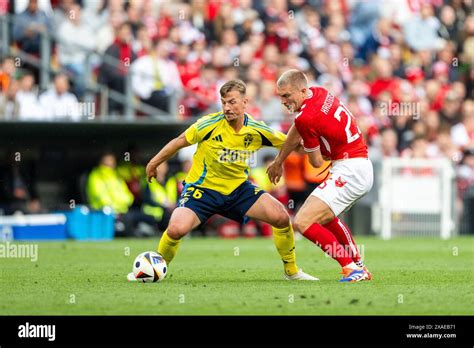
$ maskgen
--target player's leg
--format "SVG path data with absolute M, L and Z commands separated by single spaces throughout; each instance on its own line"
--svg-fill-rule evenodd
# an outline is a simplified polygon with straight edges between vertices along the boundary
M 359 267 L 363 267 L 363 263 L 358 249 L 355 243 L 351 232 L 348 226 L 341 220 L 338 217 L 334 217 L 332 220 L 325 224 L 323 224 L 324 227 L 333 233 L 341 245 L 345 246 L 349 253 L 352 259 Z
M 338 197 L 336 197 L 334 205 L 338 215 L 344 211 L 348 211 L 353 204 L 370 190 L 373 184 L 373 169 L 371 161 L 367 159 L 354 159 L 336 164 L 335 168 L 336 172 L 344 173 L 334 175 L 334 178 L 337 178 L 335 184 L 340 183 L 335 187 L 340 191 Z M 350 229 L 336 216 L 332 220 L 323 225 L 333 233 L 341 244 L 345 246 L 356 265 L 364 270 L 368 280 L 372 279 L 372 275 L 364 264 Z
M 263 193 L 258 199 L 250 208 L 245 215 L 254 219 L 265 222 L 271 225 L 274 239 L 274 243 L 284 265 L 284 270 L 289 279 L 294 279 L 317 280 L 317 278 L 312 277 L 299 270 L 296 264 L 294 232 L 291 225 L 288 213 L 282 204 L 268 193 Z
M 215 213 L 215 208 L 218 200 L 213 192 L 193 185 L 185 185 L 182 193 L 178 201 L 178 206 L 172 213 L 168 227 L 162 236 L 158 245 L 158 251 L 163 257 L 167 263 L 171 262 L 176 254 L 179 247 L 181 238 L 200 224 L 205 222 L 209 217 Z
M 365 265 L 361 257 L 360 253 L 354 240 L 351 232 L 348 226 L 341 220 L 337 217 L 336 217 L 328 223 L 322 225 L 329 230 L 335 235 L 338 240 L 348 251 L 351 257 L 354 262 L 358 267 L 363 269 L 366 274 L 367 280 L 372 280 L 372 275 L 368 269 Z
M 181 238 L 184 236 L 201 223 L 195 212 L 188 208 L 184 207 L 178 207 L 172 213 L 168 227 L 163 234 L 159 242 L 157 250 L 163 257 L 168 264 L 172 261 L 176 254 L 180 244 Z
M 363 278 L 357 273 L 355 279 L 348 276 L 352 269 L 361 269 L 362 264 L 357 265 L 354 261 L 360 261 L 360 256 L 350 231 L 337 217 L 341 213 L 347 209 L 371 188 L 373 180 L 371 162 L 365 159 L 340 162 L 333 166 L 331 177 L 315 189 L 299 212 L 295 220 L 299 230 L 309 239 L 320 245 L 323 249 L 340 263 L 346 276 L 340 281 L 356 281 L 372 278 L 367 270 L 363 271 Z M 314 221 L 314 225 L 309 224 Z
M 329 255 L 339 263 L 343 268 L 348 266 L 355 267 L 351 257 L 337 239 L 333 233 L 323 226 L 326 223 L 334 219 L 334 214 L 328 205 L 319 198 L 312 195 L 310 195 L 297 213 L 293 224 L 295 228 L 307 238 L 319 246 Z

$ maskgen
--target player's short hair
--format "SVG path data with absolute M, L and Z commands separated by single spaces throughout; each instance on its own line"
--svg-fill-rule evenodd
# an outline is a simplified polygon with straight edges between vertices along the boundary
M 242 96 L 246 96 L 246 85 L 242 80 L 238 79 L 234 79 L 227 82 L 220 88 L 220 93 L 221 97 L 223 97 L 229 92 L 234 90 L 239 91 Z
M 299 87 L 308 87 L 308 81 L 306 76 L 302 71 L 295 69 L 291 69 L 286 71 L 280 76 L 280 77 L 277 82 L 277 87 L 280 88 L 288 84 Z

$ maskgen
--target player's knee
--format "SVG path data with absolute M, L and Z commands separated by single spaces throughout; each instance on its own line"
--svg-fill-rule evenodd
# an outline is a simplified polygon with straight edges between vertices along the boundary
M 324 225 L 330 222 L 334 219 L 334 215 L 326 214 L 325 215 L 321 215 L 318 219 L 317 223 L 323 225 Z
M 308 222 L 302 217 L 297 215 L 294 220 L 293 222 L 293 226 L 295 230 L 303 234 L 307 229 L 309 226 Z
M 276 220 L 274 225 L 272 225 L 276 227 L 277 228 L 284 228 L 289 226 L 290 224 L 290 219 L 288 215 L 280 215 Z
M 180 239 L 188 233 L 188 230 L 184 227 L 178 223 L 172 222 L 170 222 L 169 226 L 168 224 L 167 232 L 168 236 L 176 240 Z
M 286 212 L 284 208 L 283 208 L 276 212 L 275 213 L 272 225 L 273 226 L 277 228 L 284 228 L 288 226 L 289 226 L 290 222 L 289 216 L 287 212 Z
M 314 215 L 314 223 L 316 223 L 322 225 L 329 223 L 334 217 L 334 215 L 330 209 L 324 209 L 317 211 Z

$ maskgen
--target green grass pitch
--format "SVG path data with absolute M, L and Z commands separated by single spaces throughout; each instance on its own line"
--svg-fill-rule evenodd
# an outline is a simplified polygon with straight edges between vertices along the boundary
M 134 257 L 145 250 L 155 250 L 157 239 L 120 239 L 109 242 L 38 242 L 38 258 L 36 262 L 23 258 L 0 258 L 0 315 L 470 315 L 474 314 L 474 237 L 460 237 L 445 241 L 438 239 L 418 238 L 384 241 L 374 237 L 356 237 L 356 243 L 363 245 L 366 262 L 374 276 L 374 281 L 351 284 L 338 283 L 340 269 L 337 263 L 324 255 L 322 251 L 307 240 L 298 240 L 296 245 L 298 265 L 307 272 L 320 278 L 320 282 L 290 282 L 282 279 L 282 266 L 272 241 L 268 239 L 245 239 L 225 240 L 213 238 L 185 238 L 165 280 L 159 283 L 128 283 L 125 277 L 131 270 Z

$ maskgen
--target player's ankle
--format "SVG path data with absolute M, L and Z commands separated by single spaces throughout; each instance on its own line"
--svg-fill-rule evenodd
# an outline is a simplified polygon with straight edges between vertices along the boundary
M 299 270 L 295 262 L 287 262 L 285 263 L 284 264 L 284 269 L 286 275 L 291 276 L 299 272 L 297 271 Z
M 344 268 L 357 269 L 361 268 L 354 262 L 352 262 L 348 264 L 344 266 L 342 267 Z

